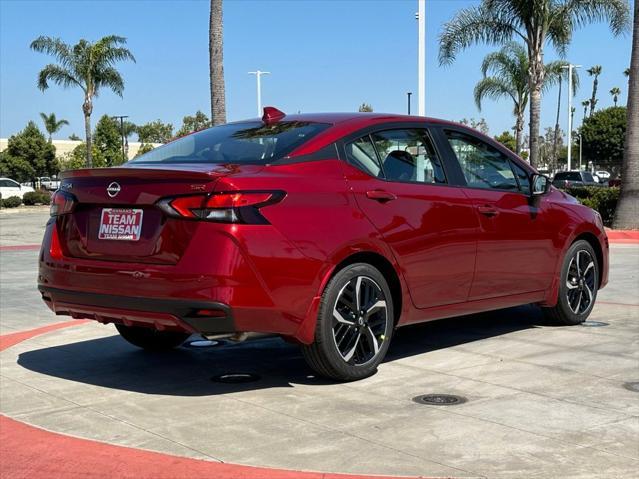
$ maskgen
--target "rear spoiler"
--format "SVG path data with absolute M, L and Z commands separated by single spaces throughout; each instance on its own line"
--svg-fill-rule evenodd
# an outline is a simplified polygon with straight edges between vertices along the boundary
M 129 178 L 134 177 L 148 179 L 171 179 L 180 180 L 211 181 L 225 175 L 233 172 L 234 168 L 231 166 L 217 171 L 208 169 L 195 170 L 173 166 L 169 166 L 164 169 L 141 167 L 98 168 L 90 168 L 64 171 L 59 176 L 60 179 L 84 178 Z

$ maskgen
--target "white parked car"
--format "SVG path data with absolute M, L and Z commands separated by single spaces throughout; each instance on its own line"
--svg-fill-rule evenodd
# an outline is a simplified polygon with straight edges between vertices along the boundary
M 33 187 L 21 185 L 17 182 L 9 178 L 0 178 L 0 197 L 4 199 L 15 196 L 22 198 L 25 193 L 34 191 Z

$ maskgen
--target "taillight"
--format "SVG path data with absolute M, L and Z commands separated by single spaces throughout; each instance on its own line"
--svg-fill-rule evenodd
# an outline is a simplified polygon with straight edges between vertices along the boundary
M 72 194 L 61 191 L 56 191 L 53 196 L 51 201 L 50 212 L 50 216 L 57 216 L 67 214 L 72 212 L 75 206 L 76 202 L 76 198 Z
M 260 212 L 259 208 L 281 201 L 285 195 L 283 191 L 239 191 L 237 192 L 230 192 L 214 193 L 210 195 L 190 195 L 164 199 L 158 202 L 158 207 L 170 216 L 191 219 L 227 223 L 260 224 L 269 224 Z

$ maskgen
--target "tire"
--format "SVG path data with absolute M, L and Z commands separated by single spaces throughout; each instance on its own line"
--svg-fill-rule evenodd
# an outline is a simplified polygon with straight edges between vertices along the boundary
M 145 350 L 157 352 L 166 351 L 179 347 L 191 334 L 185 333 L 166 331 L 159 331 L 151 328 L 127 326 L 120 324 L 115 324 L 115 327 L 123 338 L 130 343 Z
M 363 263 L 358 263 L 347 266 L 338 272 L 330 281 L 322 294 L 315 333 L 315 340 L 311 345 L 302 345 L 302 353 L 309 366 L 318 374 L 327 378 L 342 381 L 352 381 L 364 378 L 374 374 L 387 352 L 393 332 L 394 322 L 392 297 L 387 282 L 382 274 L 373 266 Z M 359 316 L 353 314 L 359 302 Z M 368 308 L 368 313 L 364 313 L 364 308 Z
M 599 264 L 594 250 L 588 242 L 583 240 L 577 240 L 567 251 L 562 264 L 557 304 L 553 307 L 544 309 L 545 316 L 557 323 L 564 325 L 577 325 L 582 323 L 588 318 L 595 304 L 599 283 Z

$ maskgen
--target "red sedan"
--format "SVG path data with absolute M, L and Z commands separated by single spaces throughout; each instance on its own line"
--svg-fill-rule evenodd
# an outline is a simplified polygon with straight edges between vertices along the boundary
M 53 202 L 41 253 L 38 285 L 45 303 L 56 313 L 113 324 L 126 340 L 149 351 L 178 347 L 191 333 L 242 340 L 250 333 L 271 333 L 299 343 L 308 363 L 318 374 L 341 380 L 355 380 L 373 374 L 387 352 L 395 327 L 441 318 L 534 303 L 563 325 L 581 324 L 592 311 L 598 290 L 608 282 L 608 242 L 599 214 L 551 186 L 549 180 L 495 141 L 463 125 L 427 118 L 380 114 L 316 114 L 288 115 L 268 107 L 262 119 L 227 124 L 192 134 L 156 149 L 117 168 L 90 169 L 67 172 Z

